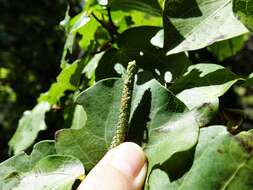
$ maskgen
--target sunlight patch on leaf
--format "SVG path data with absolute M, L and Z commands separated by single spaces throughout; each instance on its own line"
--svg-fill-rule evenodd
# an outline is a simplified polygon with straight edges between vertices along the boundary
M 145 72 L 139 74 L 134 89 L 132 101 L 131 118 L 129 132 L 128 140 L 133 141 L 144 146 L 147 151 L 148 158 L 151 164 L 150 167 L 154 165 L 167 160 L 175 152 L 184 150 L 193 146 L 196 142 L 198 134 L 198 126 L 194 118 L 182 102 L 181 102 L 171 93 L 163 87 L 149 75 Z M 77 98 L 77 102 L 83 106 L 87 114 L 87 121 L 85 126 L 78 130 L 68 129 L 62 130 L 57 133 L 57 138 L 56 149 L 61 154 L 73 155 L 81 160 L 89 171 L 102 157 L 107 151 L 109 147 L 117 125 L 123 81 L 120 79 L 107 79 L 99 82 L 85 91 Z M 165 148 L 166 146 L 166 151 L 160 155 L 155 152 L 161 148 L 156 148 L 158 144 Z M 148 129 L 148 137 L 149 141 L 145 144 L 142 134 Z M 187 128 L 183 116 L 187 116 L 192 119 L 187 122 Z M 179 146 L 168 146 L 172 139 Z M 140 116 L 142 112 L 148 112 L 144 115 Z M 150 122 L 146 120 L 149 114 Z M 172 128 L 169 126 L 175 126 Z
M 220 0 L 216 1 L 210 0 L 168 0 L 165 2 L 164 15 L 164 26 L 165 24 L 164 33 L 164 37 L 161 32 L 152 40 L 157 46 L 162 48 L 164 43 L 164 47 L 168 50 L 167 55 L 173 54 L 186 51 L 190 51 L 200 49 L 212 44 L 215 42 L 224 40 L 238 36 L 248 32 L 248 30 L 237 20 L 233 14 L 232 9 L 232 4 L 231 0 Z
M 14 151 L 14 154 L 17 154 L 27 149 L 33 143 L 37 136 L 39 132 L 40 131 L 45 130 L 47 127 L 45 121 L 45 113 L 49 111 L 50 107 L 49 103 L 45 102 L 41 102 L 32 109 L 34 110 L 29 111 L 25 111 L 22 118 L 20 119 L 17 130 L 16 131 L 9 143 L 10 148 Z
M 38 99 L 39 102 L 43 102 L 44 101 L 49 102 L 52 106 L 52 104 L 56 104 L 65 93 L 65 91 L 69 90 L 73 91 L 77 89 L 81 75 L 84 63 L 81 61 L 77 60 L 72 64 L 65 67 L 57 77 L 57 81 L 51 85 L 50 89 L 46 92 L 41 94 L 39 98 Z

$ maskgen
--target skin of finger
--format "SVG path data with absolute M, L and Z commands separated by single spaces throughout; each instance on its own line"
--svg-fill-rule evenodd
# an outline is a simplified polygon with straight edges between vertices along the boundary
M 121 171 L 111 165 L 111 162 L 113 158 L 114 154 L 117 154 L 117 148 L 110 150 L 106 155 L 96 166 L 88 175 L 79 187 L 78 190 L 95 190 L 99 189 L 100 190 L 139 190 L 142 188 L 145 178 L 147 168 L 147 164 L 144 164 L 144 165 L 140 172 L 138 176 L 134 178 L 134 177 L 125 174 Z M 133 145 L 124 145 L 127 146 L 131 146 L 133 149 Z M 143 154 L 145 153 L 141 152 L 139 153 L 145 155 Z

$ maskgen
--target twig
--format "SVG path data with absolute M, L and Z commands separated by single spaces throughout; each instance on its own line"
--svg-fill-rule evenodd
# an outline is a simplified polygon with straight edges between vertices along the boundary
M 113 34 L 118 35 L 119 34 L 117 30 L 117 26 L 114 24 L 111 14 L 111 9 L 108 5 L 106 9 L 107 9 L 107 12 L 108 16 L 111 29 L 113 33 Z
M 97 21 L 106 29 L 108 29 L 108 26 L 102 21 L 92 12 L 91 14 L 95 19 Z
M 93 11 L 91 14 L 96 20 L 97 21 L 106 29 L 111 37 L 112 42 L 114 42 L 117 38 L 119 34 L 117 30 L 117 28 L 112 19 L 111 12 L 111 11 L 110 7 L 105 8 L 107 9 L 107 10 L 109 21 L 107 22 L 103 20 L 100 20 L 94 13 Z

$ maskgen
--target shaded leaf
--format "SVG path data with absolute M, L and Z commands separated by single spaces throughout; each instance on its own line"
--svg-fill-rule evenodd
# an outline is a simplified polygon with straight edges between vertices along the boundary
M 214 189 L 252 189 L 252 182 L 251 177 L 253 172 L 252 143 L 252 139 L 253 137 L 252 132 L 243 132 L 234 137 L 228 134 L 221 134 L 215 137 L 215 139 L 211 138 L 212 143 L 208 144 L 201 154 L 197 156 L 191 169 L 186 175 L 181 182 L 177 187 L 177 189 L 193 189 L 200 190 L 205 189 L 209 190 Z M 170 188 L 169 184 L 166 188 Z M 209 135 L 208 133 L 205 134 Z
M 29 111 L 25 111 L 22 117 L 19 121 L 18 127 L 15 133 L 9 143 L 10 148 L 14 151 L 14 155 L 25 150 L 31 145 L 32 145 L 35 140 L 36 139 L 39 132 L 40 131 L 45 130 L 47 127 L 45 121 L 45 113 L 49 111 L 50 107 L 49 103 L 45 102 L 41 102 L 32 109 L 34 110 Z
M 152 72 L 155 77 L 161 82 L 164 83 L 166 82 L 165 77 L 166 73 L 170 73 L 172 80 L 174 80 L 182 75 L 182 74 L 189 65 L 190 63 L 187 57 L 184 53 L 168 56 L 165 55 L 164 51 L 155 47 L 151 45 L 150 40 L 155 34 L 159 31 L 160 27 L 144 26 L 139 27 L 134 27 L 127 30 L 122 33 L 117 41 L 118 49 L 112 49 L 106 52 L 99 62 L 96 71 L 96 79 L 97 81 L 101 79 L 114 76 L 119 76 L 115 70 L 114 71 L 114 66 L 119 63 L 125 67 L 129 61 L 136 60 L 137 64 L 143 69 Z
M 244 84 L 242 85 L 245 87 L 253 87 L 253 73 L 251 73 L 248 77 Z
M 233 0 L 233 10 L 235 14 L 246 27 L 252 32 L 253 30 L 253 1 L 251 0 Z
M 243 47 L 245 43 L 249 38 L 249 35 L 243 35 L 234 38 L 223 41 L 217 42 L 216 43 L 212 45 L 207 48 L 216 58 L 217 56 L 218 61 L 221 62 L 225 59 L 233 56 L 237 54 Z
M 184 179 L 184 176 L 172 182 L 169 176 L 172 175 L 171 171 L 166 168 L 167 167 L 160 166 L 152 171 L 150 175 L 149 182 L 149 186 L 145 188 L 147 188 L 150 190 L 157 190 L 155 189 L 163 190 L 167 189 L 178 190 L 181 184 Z M 196 161 L 202 154 L 219 136 L 219 135 L 223 135 L 228 134 L 227 130 L 225 126 L 209 126 L 211 127 L 202 128 L 200 129 L 200 133 L 197 146 L 195 152 L 194 161 Z M 183 160 L 184 163 L 188 160 L 184 157 L 178 157 L 177 159 Z M 176 165 L 174 164 L 178 161 L 177 160 L 173 160 L 172 164 Z M 178 166 L 177 170 L 182 170 L 182 168 Z

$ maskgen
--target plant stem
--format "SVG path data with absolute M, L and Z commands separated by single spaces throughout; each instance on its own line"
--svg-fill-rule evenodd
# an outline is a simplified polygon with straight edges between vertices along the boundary
M 109 6 L 105 9 L 107 9 L 108 19 L 109 17 L 109 23 L 110 29 L 113 35 L 114 35 L 118 36 L 119 34 L 117 30 L 117 26 L 114 24 L 111 14 L 111 8 Z
M 112 19 L 111 12 L 111 11 L 110 7 L 107 7 L 107 12 L 109 20 L 108 22 L 103 19 L 104 20 L 100 20 L 94 13 L 93 11 L 91 14 L 95 19 L 97 21 L 101 24 L 101 26 L 107 30 L 111 38 L 112 42 L 114 42 L 117 38 L 119 34 L 117 30 L 117 28 L 114 23 Z
M 91 14 L 95 19 L 95 20 L 101 24 L 101 26 L 108 30 L 108 28 L 106 24 L 101 20 L 92 12 Z
M 120 106 L 120 110 L 117 127 L 115 134 L 111 143 L 110 149 L 111 149 L 117 146 L 123 142 L 124 142 L 125 138 L 127 134 L 129 122 L 130 115 L 131 103 L 132 96 L 134 84 L 135 74 L 136 74 L 138 69 L 135 61 L 131 62 L 129 62 L 127 69 L 127 75 L 125 80 L 124 83 L 121 100 Z

